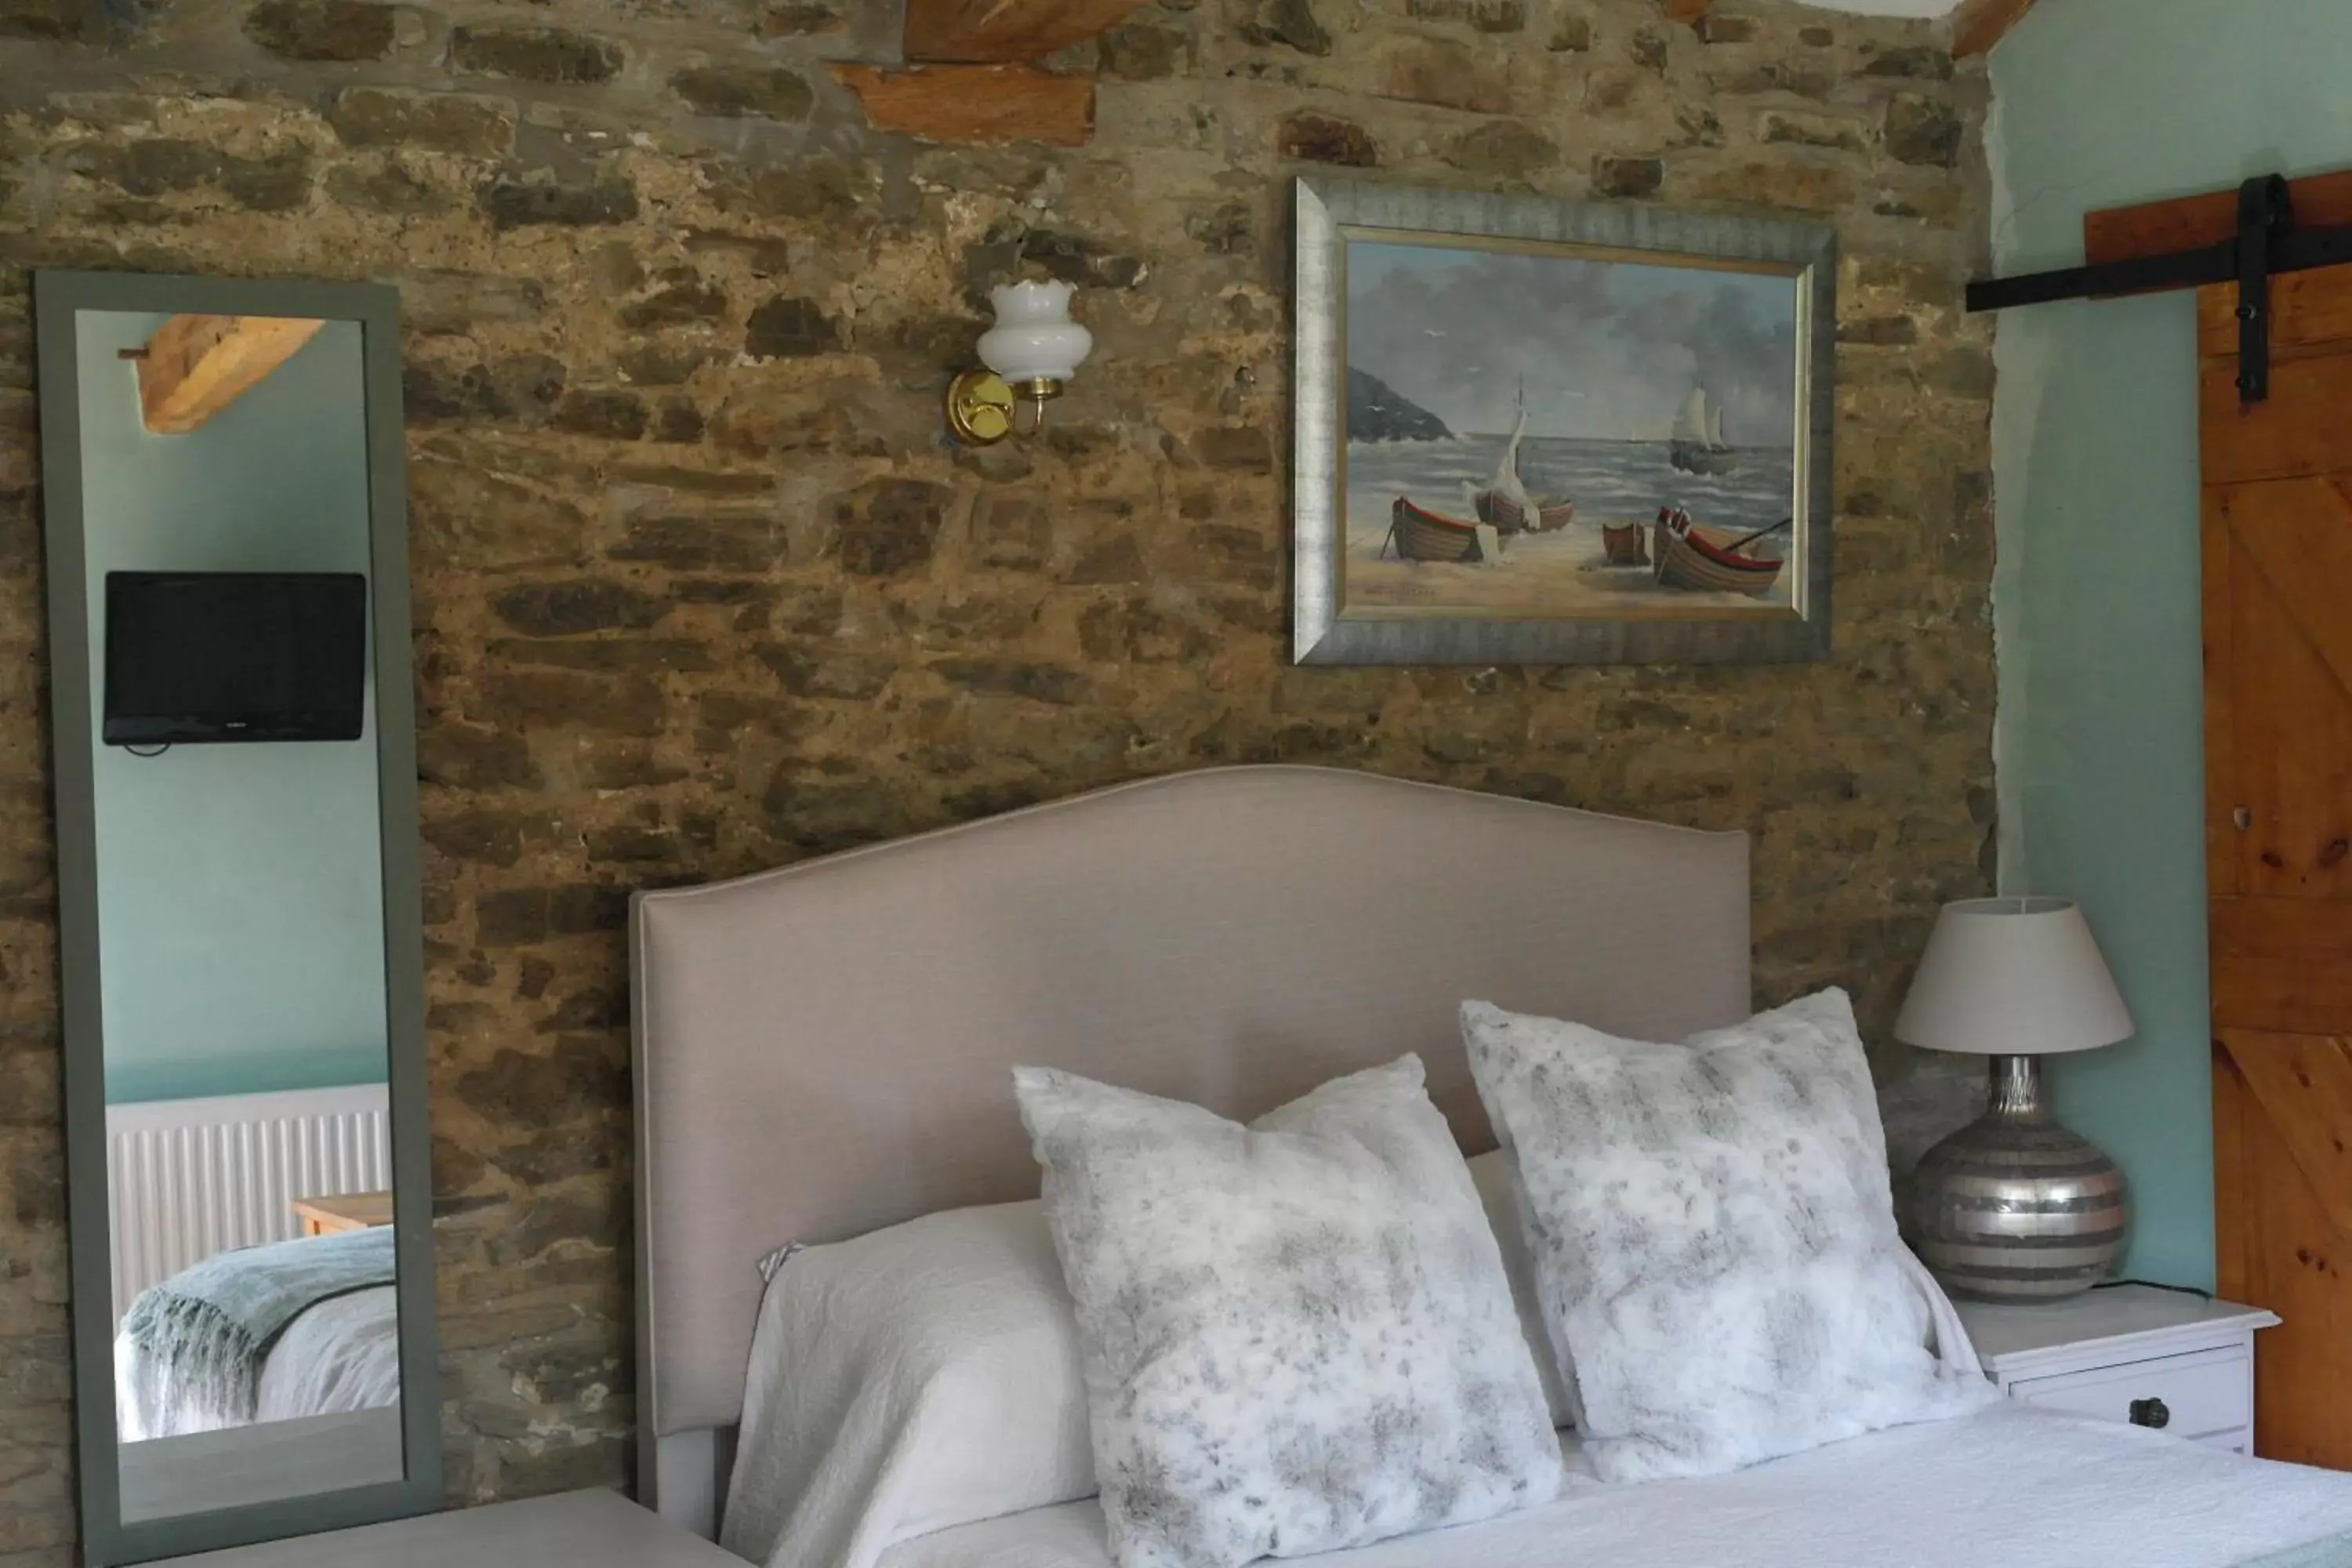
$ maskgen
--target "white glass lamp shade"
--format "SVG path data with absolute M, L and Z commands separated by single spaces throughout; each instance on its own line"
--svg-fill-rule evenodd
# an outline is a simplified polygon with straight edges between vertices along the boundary
M 979 354 L 989 369 L 1016 388 L 1034 382 L 1067 383 L 1093 351 L 1093 335 L 1071 318 L 1070 306 L 1076 289 L 1066 282 L 1023 282 L 994 289 L 992 296 L 998 323 L 979 341 Z
M 1940 914 L 1895 1029 L 1897 1037 L 1915 1046 L 1958 1053 L 2036 1056 L 2092 1049 L 2128 1038 L 2137 1028 L 2081 910 L 2069 900 L 2008 898 L 1949 903 Z

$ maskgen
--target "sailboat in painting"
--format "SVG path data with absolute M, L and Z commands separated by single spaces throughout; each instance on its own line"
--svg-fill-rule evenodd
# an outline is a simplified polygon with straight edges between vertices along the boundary
M 1704 387 L 1695 387 L 1675 416 L 1668 456 L 1674 468 L 1692 474 L 1709 476 L 1732 473 L 1739 467 L 1739 454 L 1724 440 L 1722 408 L 1709 398 Z
M 1473 507 L 1479 521 L 1496 527 L 1504 536 L 1523 531 L 1537 533 L 1564 529 L 1574 518 L 1574 501 L 1542 502 L 1530 496 L 1518 471 L 1520 451 L 1526 434 L 1528 420 L 1523 384 L 1519 393 L 1516 422 L 1504 456 L 1488 487 L 1473 494 Z

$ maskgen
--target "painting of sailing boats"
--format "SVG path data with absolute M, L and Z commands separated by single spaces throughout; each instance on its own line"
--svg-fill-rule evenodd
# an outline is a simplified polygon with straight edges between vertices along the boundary
M 1811 219 L 1429 186 L 1317 174 L 1295 182 L 1292 657 L 1299 665 L 1513 665 L 1794 662 L 1825 658 L 1832 639 L 1838 232 Z
M 1344 526 L 1340 615 L 1590 617 L 1790 615 L 1798 588 L 1789 563 L 1802 549 L 1800 279 L 1791 271 L 1585 253 L 1568 246 L 1517 247 L 1349 237 L 1346 252 Z

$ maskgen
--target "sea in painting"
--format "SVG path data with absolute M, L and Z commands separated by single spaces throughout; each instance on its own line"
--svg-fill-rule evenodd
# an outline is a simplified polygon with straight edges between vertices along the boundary
M 1348 404 L 1342 613 L 1613 617 L 1789 612 L 1797 545 L 1797 292 L 1790 276 L 1589 258 L 1554 248 L 1535 253 L 1356 241 L 1349 247 Z

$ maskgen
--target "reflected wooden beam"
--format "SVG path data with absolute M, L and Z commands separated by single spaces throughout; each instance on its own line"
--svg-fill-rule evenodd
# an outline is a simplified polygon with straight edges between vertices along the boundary
M 2036 0 L 1962 0 L 1952 16 L 1954 57 L 1964 59 L 1987 54 L 2031 11 Z
M 306 343 L 325 323 L 320 319 L 255 316 L 179 315 L 167 321 L 147 343 L 138 362 L 142 412 L 146 429 L 158 434 L 191 433 L 268 376 Z
M 1031 60 L 1094 37 L 1140 6 L 1142 0 L 908 0 L 904 53 L 908 62 L 1002 63 Z

